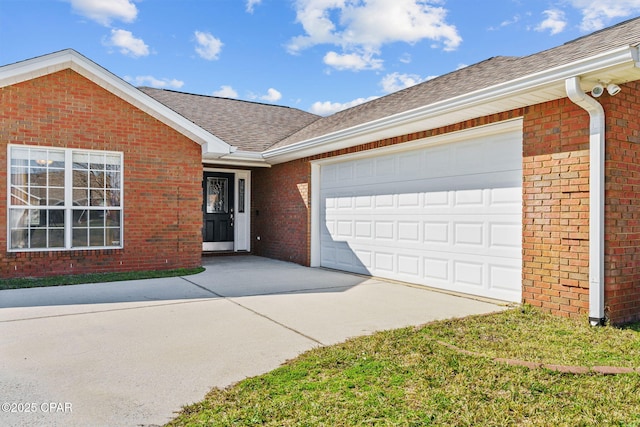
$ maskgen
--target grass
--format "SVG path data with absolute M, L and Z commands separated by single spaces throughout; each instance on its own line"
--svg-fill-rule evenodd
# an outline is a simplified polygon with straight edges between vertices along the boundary
M 537 426 L 589 426 L 593 425 L 640 426 L 640 374 L 607 375 L 591 374 L 579 375 L 508 365 L 492 361 L 494 357 L 513 358 L 550 364 L 605 365 L 640 367 L 640 324 L 621 329 L 611 327 L 591 328 L 585 320 L 572 320 L 554 317 L 526 307 L 489 315 L 437 322 L 417 328 L 406 328 L 353 339 L 338 345 L 315 349 L 265 375 L 244 380 L 224 390 L 214 389 L 200 402 L 185 408 L 168 426 L 455 426 L 505 426 L 514 425 Z M 469 356 L 446 347 L 441 342 L 481 353 L 488 357 Z
M 105 273 L 84 274 L 78 275 L 56 276 L 41 278 L 26 278 L 0 279 L 0 290 L 38 287 L 72 285 L 79 284 L 109 282 L 129 280 L 134 280 L 169 277 L 184 276 L 200 273 L 206 269 L 202 267 L 195 268 L 166 270 Z

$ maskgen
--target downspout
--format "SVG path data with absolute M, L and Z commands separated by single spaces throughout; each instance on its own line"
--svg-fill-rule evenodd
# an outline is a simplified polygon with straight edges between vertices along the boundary
M 605 117 L 604 110 L 600 103 L 588 95 L 580 88 L 580 77 L 573 77 L 565 80 L 565 86 L 568 97 L 574 103 L 588 112 L 590 119 L 590 134 L 589 145 L 590 149 L 589 210 L 589 321 L 592 326 L 605 325 L 604 288 L 604 192 L 605 126 Z

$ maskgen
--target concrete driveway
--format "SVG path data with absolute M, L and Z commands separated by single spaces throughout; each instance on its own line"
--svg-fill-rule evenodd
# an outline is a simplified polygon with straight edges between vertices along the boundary
M 163 424 L 173 418 L 183 405 L 200 401 L 212 387 L 222 388 L 245 378 L 262 374 L 312 348 L 337 343 L 352 337 L 382 330 L 426 323 L 433 320 L 502 310 L 505 306 L 375 279 L 320 269 L 311 269 L 288 263 L 252 256 L 205 258 L 206 272 L 197 275 L 163 279 L 0 291 L 0 426 L 134 426 Z

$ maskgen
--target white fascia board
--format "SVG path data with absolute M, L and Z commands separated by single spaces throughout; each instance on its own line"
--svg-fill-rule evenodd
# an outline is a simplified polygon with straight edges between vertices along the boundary
M 342 155 L 323 158 L 311 161 L 311 164 L 316 164 L 324 166 L 336 163 L 341 163 L 346 161 L 370 158 L 382 155 L 387 155 L 417 150 L 437 145 L 449 144 L 511 133 L 515 135 L 522 135 L 523 123 L 523 117 L 517 117 L 515 118 L 502 121 L 459 130 L 427 137 L 399 144 L 395 144 L 382 147 L 372 150 L 358 151 Z
M 117 96 L 174 129 L 202 146 L 203 154 L 214 156 L 220 156 L 232 152 L 232 147 L 220 139 L 144 93 L 97 64 L 71 49 L 62 51 L 1 67 L 0 72 L 0 87 L 4 87 L 33 79 L 67 69 L 71 69 L 101 87 Z
M 522 95 L 553 86 L 557 86 L 564 95 L 564 82 L 566 78 L 578 75 L 592 74 L 604 70 L 610 70 L 616 67 L 638 68 L 640 55 L 637 47 L 625 46 L 598 55 L 546 70 L 466 94 L 407 111 L 290 145 L 262 152 L 264 157 L 269 163 L 275 164 L 329 151 L 343 149 L 365 142 L 391 136 L 390 130 L 399 128 L 415 122 L 449 116 L 459 112 L 483 105 Z
M 268 168 L 272 166 L 265 161 L 261 153 L 239 150 L 230 154 L 218 157 L 203 156 L 203 163 L 214 163 L 217 165 L 241 166 L 250 167 L 264 167 Z

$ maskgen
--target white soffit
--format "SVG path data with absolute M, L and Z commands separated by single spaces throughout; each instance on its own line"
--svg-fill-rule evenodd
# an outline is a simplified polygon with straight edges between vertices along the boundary
M 263 154 L 268 163 L 275 164 L 400 135 L 437 128 L 475 118 L 516 109 L 566 97 L 564 82 L 567 77 L 582 76 L 582 81 L 585 85 L 594 84 L 601 80 L 608 80 L 615 83 L 622 83 L 640 79 L 638 47 L 625 46 L 596 56 L 528 75 L 524 77 L 446 100 L 328 134 L 287 146 L 265 151 Z
M 162 104 L 72 49 L 62 51 L 5 66 L 0 68 L 0 87 L 5 87 L 44 76 L 67 69 L 71 69 L 106 90 L 117 96 L 194 141 L 202 146 L 203 155 L 217 157 L 233 152 L 233 147 Z

